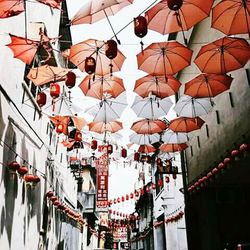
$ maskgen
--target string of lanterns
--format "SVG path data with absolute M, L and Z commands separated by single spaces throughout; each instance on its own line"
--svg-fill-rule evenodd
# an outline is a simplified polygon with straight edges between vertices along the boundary
M 151 227 L 144 229 L 144 231 L 140 234 L 142 235 L 136 236 L 129 241 L 131 243 L 142 240 L 149 236 L 151 231 L 152 231 L 152 227 Z
M 191 193 L 198 190 L 203 187 L 208 183 L 208 181 L 212 180 L 212 178 L 217 176 L 229 166 L 233 161 L 237 161 L 246 154 L 250 151 L 250 144 L 244 143 L 240 145 L 238 149 L 233 149 L 230 154 L 229 156 L 225 157 L 223 161 L 221 162 L 215 167 L 210 171 L 203 176 L 201 177 L 197 180 L 188 188 L 188 192 Z

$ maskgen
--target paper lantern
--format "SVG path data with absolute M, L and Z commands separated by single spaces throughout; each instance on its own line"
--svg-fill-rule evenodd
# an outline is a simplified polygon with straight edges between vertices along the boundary
M 109 144 L 107 146 L 107 152 L 108 154 L 112 154 L 113 152 L 113 145 Z
M 75 73 L 74 73 L 70 71 L 71 72 L 68 72 L 66 76 L 65 85 L 69 88 L 73 88 L 75 85 L 76 81 L 76 77 Z
M 114 59 L 117 55 L 117 45 L 116 41 L 112 40 L 108 40 L 105 44 L 105 55 L 110 59 Z
M 43 92 L 39 92 L 37 95 L 36 100 L 39 107 L 41 107 L 45 105 L 47 100 L 47 95 Z
M 163 183 L 162 179 L 159 179 L 157 184 L 158 184 L 159 187 L 163 187 Z
M 20 164 L 15 161 L 13 161 L 9 163 L 8 166 L 10 170 L 14 172 L 20 168 Z
M 141 38 L 142 38 L 146 35 L 148 31 L 147 22 L 146 18 L 142 16 L 137 16 L 139 17 L 134 18 L 134 31 L 135 35 Z
M 74 137 L 75 141 L 79 142 L 82 141 L 82 133 L 81 132 L 77 130 Z
M 125 197 L 123 195 L 121 198 L 122 203 L 123 202 L 125 201 Z
M 232 162 L 232 158 L 230 157 L 226 157 L 223 161 L 224 164 L 227 165 L 231 163 Z
M 92 140 L 91 143 L 91 148 L 92 150 L 96 150 L 97 148 L 97 141 L 96 140 Z
M 140 153 L 136 152 L 134 154 L 134 161 L 137 161 L 137 163 L 140 159 Z
M 55 194 L 51 191 L 49 191 L 46 193 L 46 197 L 50 198 L 51 197 Z
M 124 147 L 121 151 L 121 156 L 124 158 L 128 157 L 127 156 L 127 151 Z
M 156 189 L 156 186 L 153 182 L 151 185 L 152 189 Z
M 126 194 L 126 200 L 129 200 L 129 196 L 130 195 Z
M 61 134 L 64 130 L 64 125 L 62 124 L 58 124 L 56 127 L 56 133 Z
M 20 175 L 24 175 L 28 173 L 28 168 L 25 166 L 20 166 L 22 167 L 18 168 L 18 170 L 17 170 Z
M 36 183 L 40 182 L 40 178 L 36 175 L 28 174 L 30 175 L 26 175 L 24 178 L 25 181 L 29 183 L 38 184 Z
M 134 198 L 134 194 L 132 193 L 130 193 L 130 199 L 133 199 Z
M 183 3 L 183 0 L 167 0 L 168 8 L 174 11 L 176 11 L 180 9 Z
M 50 86 L 50 94 L 53 99 L 58 98 L 60 94 L 60 85 L 56 83 L 52 83 Z
M 91 74 L 93 74 L 95 72 L 96 66 L 96 60 L 92 57 L 87 57 L 85 60 L 85 69 L 86 73 Z

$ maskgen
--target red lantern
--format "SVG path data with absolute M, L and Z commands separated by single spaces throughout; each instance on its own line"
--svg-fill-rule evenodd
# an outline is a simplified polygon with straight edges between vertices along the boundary
M 117 200 L 115 198 L 113 202 L 115 205 L 117 202 Z
M 120 198 L 118 197 L 117 199 L 117 203 L 120 203 Z
M 71 72 L 68 72 L 66 76 L 65 85 L 69 88 L 73 88 L 75 85 L 76 80 L 76 76 L 75 73 L 74 73 L 70 71 Z
M 146 18 L 142 16 L 137 16 L 139 17 L 134 18 L 134 31 L 135 35 L 141 38 L 145 36 L 147 34 L 148 30 L 147 26 L 147 22 Z
M 238 150 L 232 150 L 231 155 L 233 157 L 238 157 L 240 155 L 240 151 Z
M 156 186 L 153 182 L 151 185 L 152 189 L 156 189 Z
M 22 166 L 17 170 L 20 175 L 24 175 L 28 173 L 28 168 L 26 166 Z
M 82 133 L 81 132 L 77 130 L 74 137 L 75 141 L 79 142 L 82 141 Z
M 46 197 L 50 198 L 51 197 L 55 194 L 51 191 L 49 191 L 46 193 Z
M 219 170 L 215 167 L 214 169 L 213 167 L 212 174 L 216 174 L 218 171 Z
M 47 95 L 43 92 L 39 92 L 37 95 L 37 96 L 36 100 L 39 107 L 41 107 L 45 105 L 47 100 Z
M 250 147 L 249 144 L 243 143 L 245 144 L 241 144 L 239 148 L 240 151 L 242 152 L 249 151 Z
M 140 194 L 143 195 L 144 195 L 144 189 L 142 187 L 140 190 Z
M 61 204 L 60 201 L 57 200 L 52 203 L 54 204 L 52 205 L 57 206 Z
M 35 175 L 29 174 L 30 175 L 26 175 L 24 178 L 25 181 L 28 182 L 36 184 L 36 183 L 40 182 L 40 178 L 39 177 Z
M 15 172 L 17 170 L 20 168 L 20 164 L 15 161 L 13 161 L 9 163 L 8 166 L 10 170 Z
M 177 174 L 175 173 L 172 174 L 173 179 L 177 179 Z
M 135 191 L 135 197 L 139 197 L 139 192 L 137 191 Z
M 113 40 L 108 40 L 105 44 L 105 55 L 110 59 L 114 59 L 117 55 L 117 43 Z
M 167 0 L 168 8 L 171 10 L 176 11 L 180 9 L 183 3 L 183 0 Z
M 146 192 L 149 193 L 150 191 L 150 186 L 146 186 Z
M 57 197 L 55 196 L 50 196 L 50 200 L 53 202 L 57 200 Z
M 137 161 L 137 163 L 140 159 L 140 153 L 136 152 L 134 154 L 134 161 Z
M 223 169 L 225 166 L 225 164 L 221 162 L 222 163 L 219 163 L 217 168 L 219 169 Z
M 124 196 L 122 196 L 121 199 L 122 202 L 126 201 L 125 200 Z
M 163 183 L 162 179 L 159 179 L 158 181 L 158 185 L 159 187 L 163 187 Z
M 207 179 L 208 178 L 212 177 L 213 173 L 211 172 L 210 171 L 207 175 Z
M 126 194 L 126 200 L 129 200 L 129 196 L 130 195 Z
M 93 74 L 95 72 L 96 66 L 96 60 L 92 57 L 87 57 L 85 60 L 85 71 L 89 74 Z
M 156 163 L 158 166 L 161 165 L 162 165 L 162 160 L 159 158 L 157 158 Z
M 58 124 L 56 127 L 56 133 L 61 134 L 62 133 L 64 129 L 64 125 L 62 124 Z
M 121 156 L 124 158 L 128 157 L 127 156 L 127 151 L 124 147 L 121 151 Z
M 169 176 L 166 176 L 165 178 L 165 182 L 168 183 L 170 182 L 170 180 Z
M 223 162 L 224 162 L 225 165 L 227 165 L 231 163 L 232 162 L 232 158 L 228 157 L 226 158 L 225 158 Z
M 107 152 L 108 154 L 112 154 L 113 152 L 113 147 L 110 143 L 108 146 L 107 144 Z
M 56 83 L 52 83 L 50 86 L 50 94 L 53 99 L 58 98 L 60 94 L 60 85 Z
M 134 194 L 132 193 L 130 193 L 130 199 L 133 199 L 134 198 Z
M 97 141 L 96 140 L 92 140 L 91 143 L 91 148 L 92 150 L 96 150 L 97 148 Z

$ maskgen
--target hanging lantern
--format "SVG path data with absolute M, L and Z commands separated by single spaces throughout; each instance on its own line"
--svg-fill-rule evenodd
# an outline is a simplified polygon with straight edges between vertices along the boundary
M 46 197 L 50 198 L 51 197 L 55 194 L 51 191 L 49 191 L 46 193 Z
M 146 192 L 149 193 L 150 191 L 150 186 L 146 186 Z
M 24 178 L 24 179 L 27 183 L 36 184 L 39 182 L 40 182 L 40 178 L 39 177 L 35 175 L 29 174 L 30 175 L 26 175 Z
M 176 11 L 180 9 L 183 3 L 183 0 L 167 0 L 168 8 L 171 10 Z
M 227 165 L 231 163 L 232 162 L 232 158 L 230 157 L 226 157 L 223 162 L 226 166 Z
M 140 159 L 140 153 L 136 152 L 134 154 L 134 161 L 137 161 L 137 163 Z
M 107 152 L 108 154 L 112 154 L 113 152 L 113 145 L 109 144 L 107 146 Z
M 147 25 L 147 21 L 145 17 L 143 16 L 139 16 L 135 18 L 134 19 L 134 31 L 135 35 L 141 38 L 142 38 L 147 34 L 148 30 Z
M 144 189 L 142 187 L 140 190 L 140 194 L 143 195 L 144 195 Z
M 170 182 L 170 180 L 169 176 L 165 176 L 165 182 L 168 183 Z
M 175 173 L 172 174 L 173 179 L 177 179 L 177 174 Z
M 151 186 L 153 188 L 151 189 L 156 189 L 156 186 L 153 182 Z
M 117 203 L 120 203 L 120 198 L 118 197 L 117 199 Z
M 121 202 L 124 202 L 125 201 L 125 197 L 123 195 L 121 198 Z
M 36 100 L 39 107 L 41 107 L 45 105 L 47 100 L 47 95 L 43 92 L 39 92 L 37 95 L 37 96 Z
M 219 163 L 217 168 L 220 169 L 224 169 L 225 165 L 225 164 L 221 162 Z
M 130 199 L 133 199 L 134 198 L 134 194 L 132 193 L 130 193 Z
M 81 132 L 77 130 L 74 137 L 75 141 L 79 142 L 82 141 L 82 133 Z
M 25 166 L 20 166 L 22 167 L 18 168 L 18 170 L 17 170 L 20 175 L 24 175 L 28 173 L 28 168 Z
M 91 143 L 91 148 L 92 150 L 96 150 L 97 148 L 97 141 L 96 140 L 92 140 Z
M 110 59 L 114 59 L 117 55 L 117 45 L 116 41 L 112 40 L 108 40 L 105 44 L 105 55 Z
M 216 167 L 212 169 L 212 173 L 213 175 L 217 173 L 218 171 L 218 167 L 217 169 Z
M 157 158 L 156 162 L 157 166 L 163 165 L 162 164 L 162 160 L 159 158 Z
M 73 88 L 75 85 L 76 81 L 76 77 L 75 73 L 74 73 L 70 71 L 71 72 L 68 72 L 66 76 L 65 85 L 69 88 Z
M 60 85 L 56 83 L 52 83 L 50 86 L 50 94 L 53 99 L 58 98 L 60 94 Z
M 241 144 L 239 148 L 240 151 L 242 152 L 249 151 L 250 147 L 249 144 L 243 143 L 245 144 Z
M 130 195 L 126 194 L 126 200 L 129 200 L 129 196 Z
M 20 164 L 15 161 L 13 161 L 9 163 L 8 166 L 10 171 L 15 172 L 16 172 L 16 169 L 17 171 L 20 167 Z
M 116 204 L 117 202 L 116 198 L 115 200 L 114 198 L 113 203 Z
M 62 133 L 64 129 L 64 125 L 62 124 L 58 124 L 56 127 L 56 133 L 61 134 Z
M 213 173 L 211 172 L 210 171 L 207 175 L 207 177 L 208 179 L 212 177 Z
M 96 65 L 96 60 L 92 57 L 87 57 L 85 60 L 85 69 L 86 73 L 91 74 L 95 73 Z
M 51 196 L 50 199 L 53 203 L 55 200 L 57 200 L 57 197 L 55 196 Z
M 140 194 L 138 191 L 135 191 L 135 197 L 137 197 L 138 198 Z
M 57 200 L 52 203 L 54 204 L 52 205 L 57 206 L 61 204 L 60 201 Z
M 127 156 L 127 151 L 124 147 L 121 151 L 121 156 L 124 158 L 128 157 Z
M 159 187 L 163 187 L 163 180 L 161 179 L 158 180 L 158 185 Z

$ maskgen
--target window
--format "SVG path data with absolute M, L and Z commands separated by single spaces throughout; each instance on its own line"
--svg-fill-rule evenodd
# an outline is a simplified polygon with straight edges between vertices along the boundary
M 193 148 L 194 147 L 190 146 L 190 150 L 191 158 L 193 155 Z
M 201 137 L 197 136 L 197 142 L 199 149 L 200 147 L 200 138 Z
M 206 130 L 206 134 L 209 139 L 209 129 L 207 123 L 205 126 Z
M 216 112 L 216 116 L 217 124 L 220 124 L 220 120 L 219 111 L 218 110 L 214 111 Z
M 233 99 L 232 92 L 227 93 L 229 94 L 229 98 L 231 106 L 232 107 L 234 107 L 234 103 Z

